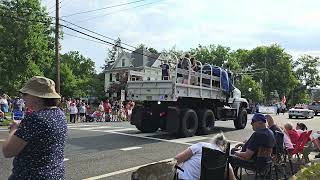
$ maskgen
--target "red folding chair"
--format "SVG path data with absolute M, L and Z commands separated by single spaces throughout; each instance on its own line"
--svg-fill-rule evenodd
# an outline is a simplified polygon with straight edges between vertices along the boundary
M 299 158 L 297 159 L 300 160 L 300 158 L 299 154 L 303 153 L 305 146 L 308 141 L 310 141 L 310 136 L 312 132 L 312 130 L 305 132 L 303 132 L 300 136 L 297 144 L 294 145 L 294 148 L 291 153 L 291 156 L 295 155 Z

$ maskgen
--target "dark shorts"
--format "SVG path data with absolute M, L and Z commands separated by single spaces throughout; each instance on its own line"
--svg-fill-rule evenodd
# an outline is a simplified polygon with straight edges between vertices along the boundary
M 82 117 L 85 116 L 85 113 L 80 113 L 81 118 Z

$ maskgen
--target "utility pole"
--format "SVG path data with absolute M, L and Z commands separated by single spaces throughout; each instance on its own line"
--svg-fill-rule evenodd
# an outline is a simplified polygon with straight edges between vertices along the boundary
M 266 81 L 266 73 L 267 69 L 266 62 L 266 56 L 264 59 L 264 67 L 265 65 L 264 69 L 265 67 L 264 74 L 264 83 L 265 97 L 264 102 L 266 106 L 267 100 L 267 96 Z
M 60 68 L 59 51 L 59 0 L 56 0 L 56 16 L 55 35 L 55 53 L 56 69 L 56 80 L 55 85 L 56 83 L 56 89 L 57 93 L 60 93 Z

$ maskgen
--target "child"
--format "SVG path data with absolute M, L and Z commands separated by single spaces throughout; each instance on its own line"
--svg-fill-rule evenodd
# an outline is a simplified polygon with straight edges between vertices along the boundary
M 85 118 L 86 108 L 86 104 L 83 102 L 81 102 L 81 104 L 79 108 L 80 120 L 80 122 L 84 122 Z
M 103 118 L 103 112 L 100 111 L 100 109 L 98 109 L 92 114 L 92 118 L 96 120 L 96 122 L 102 122 Z

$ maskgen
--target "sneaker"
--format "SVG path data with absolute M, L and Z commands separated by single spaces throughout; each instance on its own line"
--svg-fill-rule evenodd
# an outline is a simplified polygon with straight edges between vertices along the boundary
M 315 154 L 315 158 L 320 158 L 320 153 L 316 155 Z

